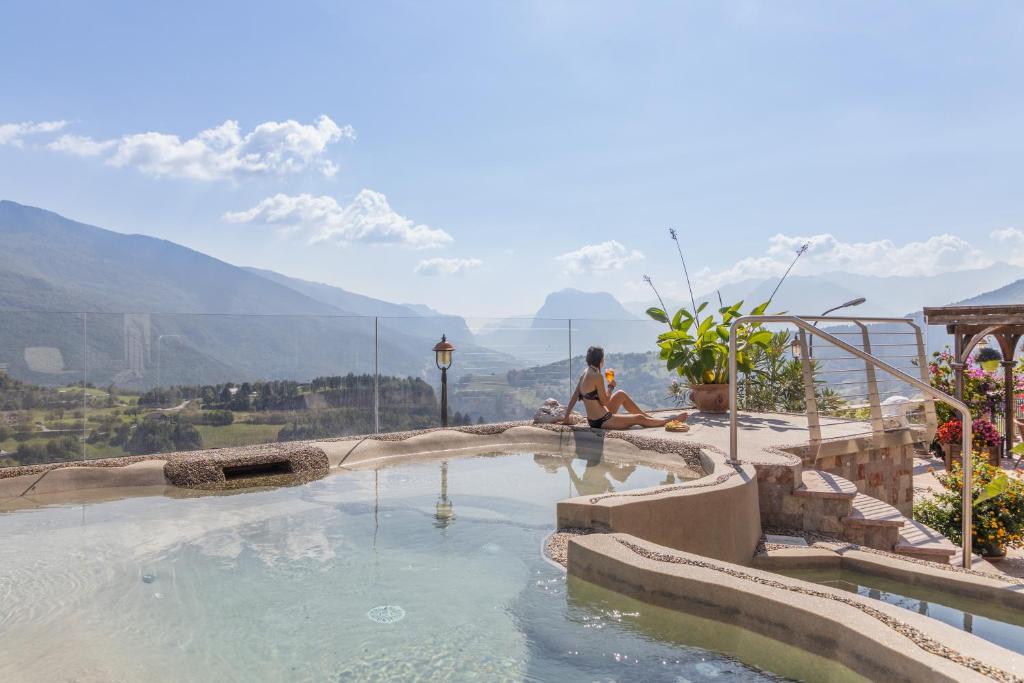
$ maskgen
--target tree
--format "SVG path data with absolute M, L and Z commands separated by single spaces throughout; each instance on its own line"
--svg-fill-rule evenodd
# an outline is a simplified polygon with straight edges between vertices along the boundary
M 137 455 L 189 450 L 196 450 L 201 448 L 201 436 L 193 426 L 175 417 L 160 416 L 160 417 L 144 420 L 133 429 L 124 449 L 129 453 Z

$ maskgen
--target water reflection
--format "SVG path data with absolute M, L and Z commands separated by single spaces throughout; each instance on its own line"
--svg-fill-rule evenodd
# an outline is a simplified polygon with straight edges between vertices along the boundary
M 597 495 L 616 491 L 616 484 L 624 484 L 637 468 L 631 464 L 614 464 L 601 460 L 578 459 L 571 455 L 535 454 L 532 459 L 548 473 L 554 474 L 564 467 L 567 471 L 570 484 L 570 497 L 574 496 Z M 583 466 L 582 474 L 578 474 L 575 468 L 577 459 Z

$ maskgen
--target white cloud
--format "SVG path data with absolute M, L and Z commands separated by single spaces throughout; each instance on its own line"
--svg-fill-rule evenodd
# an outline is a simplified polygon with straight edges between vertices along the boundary
M 574 275 L 600 273 L 622 270 L 626 264 L 645 258 L 641 252 L 628 249 L 617 241 L 611 240 L 598 244 L 586 245 L 575 251 L 560 255 L 556 259 L 567 267 L 569 273 Z
M 889 239 L 866 242 L 843 242 L 829 233 L 810 236 L 792 236 L 777 234 L 770 238 L 765 254 L 743 258 L 725 270 L 715 272 L 705 269 L 695 275 L 695 289 L 704 292 L 711 291 L 724 284 L 750 278 L 780 277 L 789 266 L 801 244 L 809 244 L 808 250 L 800 259 L 793 273 L 806 275 L 839 271 L 878 276 L 898 275 L 911 276 L 925 276 L 987 266 L 993 261 L 981 251 L 957 236 L 946 234 L 933 236 L 923 241 L 898 244 Z
M 0 146 L 8 144 L 20 148 L 23 144 L 23 138 L 29 135 L 55 132 L 65 128 L 66 122 L 62 120 L 56 121 L 10 123 L 0 124 Z
M 337 165 L 325 157 L 328 146 L 343 139 L 354 139 L 355 133 L 351 126 L 339 126 L 325 114 L 311 124 L 302 124 L 293 120 L 261 123 L 250 132 L 243 134 L 237 121 L 230 120 L 184 140 L 173 134 L 150 132 L 126 135 L 116 139 L 98 141 L 88 137 L 65 135 L 48 145 L 51 150 L 83 156 L 97 156 L 106 153 L 105 163 L 117 167 L 132 167 L 150 176 L 182 178 L 206 181 L 224 180 L 251 175 L 285 175 L 314 167 L 326 176 L 333 176 L 338 170 Z
M 1008 227 L 992 231 L 989 236 L 998 241 L 1005 242 L 1019 243 L 1024 242 L 1024 232 L 1014 227 Z
M 414 272 L 419 275 L 427 276 L 448 275 L 460 275 L 471 269 L 478 267 L 482 265 L 482 261 L 476 258 L 434 258 L 422 260 L 416 265 Z
M 79 156 L 87 157 L 96 156 L 108 150 L 116 145 L 116 141 L 106 141 L 98 142 L 90 138 L 76 135 L 66 134 L 59 137 L 47 145 L 48 149 L 55 151 L 63 152 Z
M 414 222 L 392 210 L 384 194 L 363 188 L 348 205 L 339 204 L 333 197 L 304 194 L 294 196 L 278 194 L 263 200 L 249 210 L 224 214 L 224 220 L 233 223 L 255 223 L 281 226 L 289 231 L 307 235 L 309 243 L 330 242 L 348 243 L 353 242 L 377 244 L 398 244 L 415 248 L 437 247 L 452 241 L 451 235 L 445 231 Z

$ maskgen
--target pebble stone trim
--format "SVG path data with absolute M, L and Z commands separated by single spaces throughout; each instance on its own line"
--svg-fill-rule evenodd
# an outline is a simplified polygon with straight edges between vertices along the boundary
M 692 489 L 716 486 L 724 483 L 737 474 L 737 470 L 721 474 L 713 480 L 706 481 L 702 479 L 689 483 L 679 484 L 662 487 L 656 489 L 637 492 L 609 493 L 589 498 L 589 503 L 595 504 L 603 500 L 611 498 L 634 497 L 643 497 L 657 495 L 674 491 L 686 489 Z
M 403 441 L 416 436 L 441 431 L 451 431 L 476 435 L 495 435 L 500 434 L 514 427 L 529 426 L 559 433 L 590 432 L 600 438 L 620 439 L 642 450 L 649 450 L 664 454 L 678 454 L 690 468 L 700 472 L 704 471 L 699 454 L 703 451 L 722 453 L 716 448 L 703 444 L 658 438 L 628 430 L 610 430 L 594 429 L 589 426 L 535 423 L 528 421 L 512 421 L 509 422 L 448 428 L 435 428 L 354 436 L 347 436 L 323 440 L 332 442 L 370 440 L 389 442 Z
M 574 536 L 583 535 L 587 535 L 594 532 L 592 530 L 583 528 L 562 528 L 554 532 L 548 536 L 544 544 L 545 554 L 552 560 L 564 568 L 567 567 L 567 555 L 569 539 Z
M 698 472 L 704 471 L 700 456 L 701 451 L 725 455 L 721 450 L 712 446 L 695 442 L 664 439 L 630 430 L 610 430 L 594 429 L 584 425 L 546 424 L 527 421 L 509 421 L 509 422 L 448 428 L 435 427 L 401 432 L 390 432 L 281 443 L 296 448 L 315 445 L 319 442 L 332 442 L 370 440 L 386 442 L 403 441 L 416 436 L 441 431 L 452 431 L 477 435 L 497 435 L 517 426 L 530 426 L 554 432 L 590 432 L 599 438 L 620 439 L 642 450 L 650 450 L 665 454 L 678 454 L 688 466 Z M 30 474 L 38 474 L 63 467 L 118 467 L 150 460 L 163 460 L 170 461 L 212 451 L 229 452 L 245 455 L 255 448 L 268 445 L 262 444 L 257 446 L 227 448 L 175 453 L 169 453 L 75 461 L 0 468 L 0 479 Z M 772 452 L 800 462 L 798 457 L 770 448 Z
M 652 551 L 624 540 L 617 538 L 615 540 L 639 556 L 659 562 L 688 565 L 711 570 L 742 580 L 790 592 L 808 595 L 848 605 L 875 619 L 909 639 L 922 650 L 971 669 L 994 680 L 1004 683 L 1024 683 L 1024 679 L 946 646 L 918 629 L 866 604 L 848 597 L 814 589 L 790 585 L 780 581 L 756 576 L 740 570 L 727 567 L 705 560 L 698 560 Z

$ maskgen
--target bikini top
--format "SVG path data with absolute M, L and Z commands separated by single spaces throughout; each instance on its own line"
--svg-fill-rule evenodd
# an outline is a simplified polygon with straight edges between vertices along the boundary
M 600 399 L 599 394 L 596 388 L 590 392 L 584 393 L 579 390 L 579 386 L 582 382 L 583 376 L 581 376 L 577 389 L 577 394 L 580 399 L 585 400 L 599 401 Z

